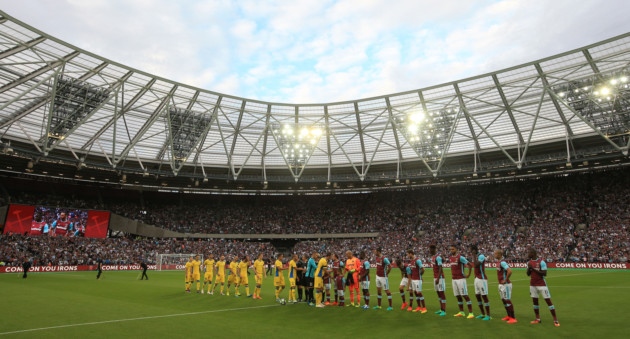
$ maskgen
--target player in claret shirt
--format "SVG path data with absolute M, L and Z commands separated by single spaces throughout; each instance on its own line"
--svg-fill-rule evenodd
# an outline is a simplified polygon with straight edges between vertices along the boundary
M 485 271 L 485 262 L 486 256 L 479 252 L 477 245 L 473 244 L 470 248 L 473 254 L 473 262 L 475 278 L 474 281 L 475 294 L 481 313 L 476 318 L 486 321 L 491 320 L 490 311 L 490 306 L 488 296 L 488 290 L 487 277 Z
M 467 284 L 466 278 L 470 277 L 472 265 L 463 255 L 461 255 L 455 245 L 450 245 L 449 250 L 451 255 L 449 259 L 451 264 L 452 280 L 453 291 L 458 301 L 459 312 L 454 315 L 456 317 L 464 317 L 465 315 L 463 305 L 463 300 L 465 300 L 467 304 L 469 314 L 466 318 L 470 319 L 474 318 L 471 301 L 468 295 Z M 468 267 L 468 273 L 464 276 L 464 269 Z
M 398 257 L 396 260 L 396 264 L 399 269 L 400 269 L 401 275 L 401 281 L 399 285 L 399 291 L 402 301 L 401 311 L 406 309 L 408 305 L 405 298 L 405 288 L 408 288 L 409 284 L 409 282 L 406 270 L 407 266 L 405 262 L 403 262 L 402 258 Z
M 336 306 L 345 306 L 345 298 L 344 294 L 345 286 L 343 274 L 343 269 L 344 263 L 339 258 L 336 253 L 331 255 L 333 260 L 332 265 L 332 271 L 334 278 L 333 278 L 335 289 L 335 302 L 331 305 Z
M 382 299 L 382 290 L 384 289 L 388 299 L 388 306 L 387 311 L 393 310 L 392 303 L 392 297 L 391 293 L 389 289 L 388 276 L 391 270 L 391 263 L 387 257 L 383 256 L 381 247 L 374 250 L 375 257 L 376 271 L 376 281 L 378 306 L 374 306 L 374 309 L 381 309 Z
M 53 222 L 52 226 L 53 232 L 54 230 L 53 235 L 58 236 L 66 236 L 68 232 L 68 230 L 72 230 L 73 226 L 71 221 L 67 216 L 66 212 L 60 212 L 59 217 L 58 219 Z
M 369 310 L 370 295 L 369 291 L 370 285 L 370 276 L 369 271 L 371 266 L 368 260 L 367 260 L 365 252 L 361 251 L 359 256 L 360 262 L 360 267 L 358 273 L 358 279 L 363 296 L 365 304 L 362 308 L 364 310 Z
M 435 312 L 437 314 L 441 316 L 446 316 L 446 308 L 445 285 L 445 281 L 443 269 L 443 259 L 441 255 L 437 253 L 437 249 L 436 245 L 431 244 L 429 249 L 431 256 L 431 263 L 433 270 L 434 289 L 437 293 L 440 304 L 440 310 Z
M 509 324 L 517 323 L 514 312 L 514 308 L 511 301 L 512 288 L 512 284 L 510 280 L 512 273 L 510 266 L 503 260 L 503 252 L 497 248 L 494 253 L 494 257 L 499 262 L 497 270 L 499 287 L 498 285 L 499 293 L 507 313 L 506 317 L 501 319 Z
M 557 319 L 555 308 L 552 302 L 545 278 L 547 274 L 547 266 L 545 261 L 537 256 L 536 250 L 530 247 L 528 254 L 529 261 L 527 265 L 527 275 L 530 276 L 530 294 L 532 298 L 536 320 L 531 321 L 531 324 L 540 324 L 541 322 L 539 311 L 539 296 L 542 296 L 547 304 L 554 320 L 554 326 L 559 327 L 560 325 Z
M 420 312 L 423 314 L 427 312 L 424 297 L 422 293 L 422 276 L 424 272 L 423 264 L 421 260 L 416 257 L 413 250 L 409 249 L 407 252 L 407 256 L 411 264 L 410 269 L 411 289 L 415 295 L 417 307 L 413 312 Z
M 44 234 L 44 230 L 47 235 L 48 231 L 48 227 L 49 228 L 48 224 L 41 214 L 37 213 L 39 214 L 36 214 L 33 221 L 32 222 L 30 231 L 30 235 L 39 235 Z

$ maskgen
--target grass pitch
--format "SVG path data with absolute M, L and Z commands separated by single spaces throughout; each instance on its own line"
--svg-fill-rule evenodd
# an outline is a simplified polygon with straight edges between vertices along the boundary
M 0 337 L 30 338 L 37 337 L 56 338 L 197 337 L 239 338 L 243 337 L 274 338 L 309 338 L 314 336 L 367 338 L 378 337 L 397 337 L 520 338 L 553 337 L 582 338 L 603 337 L 614 338 L 627 336 L 627 319 L 614 313 L 624 309 L 630 297 L 630 271 L 550 269 L 548 281 L 561 326 L 555 328 L 545 303 L 541 299 L 541 317 L 544 323 L 530 326 L 529 321 L 534 318 L 528 283 L 524 270 L 515 269 L 513 275 L 513 300 L 519 324 L 509 325 L 499 320 L 506 314 L 498 296 L 496 279 L 492 273 L 489 282 L 492 320 L 488 322 L 475 319 L 453 318 L 457 305 L 447 277 L 447 317 L 439 317 L 433 313 L 438 307 L 437 297 L 430 283 L 425 283 L 423 288 L 429 312 L 423 315 L 400 310 L 401 300 L 398 292 L 399 274 L 394 270 L 390 277 L 395 311 L 375 310 L 363 310 L 351 307 L 330 307 L 319 309 L 301 304 L 281 306 L 275 302 L 272 279 L 266 278 L 263 285 L 262 300 L 231 296 L 191 294 L 184 293 L 183 271 L 149 272 L 150 281 L 139 281 L 137 271 L 103 272 L 102 279 L 97 281 L 93 272 L 31 273 L 27 279 L 22 279 L 20 274 L 0 274 Z M 376 289 L 372 281 L 371 306 L 376 304 Z M 472 296 L 474 313 L 480 312 Z M 468 281 L 471 288 L 473 280 L 472 276 Z M 250 280 L 253 292 L 253 275 Z M 388 304 L 383 297 L 383 306 Z M 283 297 L 288 297 L 285 289 Z

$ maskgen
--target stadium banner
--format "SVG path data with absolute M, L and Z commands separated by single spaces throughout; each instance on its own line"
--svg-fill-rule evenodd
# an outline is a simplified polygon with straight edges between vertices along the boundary
M 62 266 L 34 266 L 29 269 L 29 273 L 32 272 L 63 272 L 86 271 L 96 271 L 98 265 L 64 265 Z M 104 265 L 102 265 L 102 271 L 119 271 L 142 270 L 141 266 L 139 264 L 127 265 Z M 23 272 L 22 266 L 0 266 L 0 273 L 12 273 Z M 184 270 L 184 265 L 164 265 L 170 270 Z M 149 270 L 156 270 L 156 265 L 147 265 Z
M 630 269 L 630 264 L 626 263 L 573 263 L 575 262 L 565 263 L 547 262 L 547 268 L 560 269 L 568 268 L 575 269 Z M 527 268 L 527 263 L 508 263 L 511 268 Z M 498 263 L 494 262 L 490 263 L 486 263 L 485 268 L 498 268 Z M 426 263 L 422 265 L 426 269 L 430 269 L 432 266 Z M 443 266 L 445 268 L 450 268 L 451 264 L 449 263 L 444 263 Z M 372 269 L 376 268 L 376 264 L 370 264 Z M 394 264 L 392 264 L 393 269 L 398 267 Z
M 621 270 L 630 268 L 627 263 L 548 263 L 548 268 L 565 269 L 563 268 L 576 269 L 606 269 Z M 96 271 L 96 265 L 65 265 L 63 266 L 34 266 L 28 272 L 61 272 L 84 271 Z M 103 264 L 102 271 L 120 271 L 141 270 L 140 264 L 124 265 L 109 265 Z M 0 266 L 0 273 L 14 273 L 23 272 L 22 266 Z M 162 265 L 162 270 L 184 270 L 185 265 L 180 264 L 170 264 L 166 265 Z M 526 268 L 526 263 L 509 263 L 512 268 Z M 486 268 L 496 268 L 498 263 L 487 263 Z M 148 265 L 148 270 L 155 270 L 157 265 Z M 430 266 L 424 265 L 426 269 Z
M 10 204 L 7 212 L 5 224 L 3 234 L 13 233 L 16 234 L 30 234 L 31 225 L 33 218 L 35 207 L 28 205 Z
M 11 233 L 37 236 L 41 235 L 54 236 L 68 236 L 101 238 L 105 238 L 109 227 L 110 211 L 104 211 L 70 208 L 64 208 L 44 206 L 39 206 L 11 204 L 8 210 L 3 234 L 7 234 Z
M 85 227 L 85 237 L 96 238 L 106 238 L 109 225 L 110 217 L 110 211 L 105 211 L 89 210 L 87 217 L 87 223 Z

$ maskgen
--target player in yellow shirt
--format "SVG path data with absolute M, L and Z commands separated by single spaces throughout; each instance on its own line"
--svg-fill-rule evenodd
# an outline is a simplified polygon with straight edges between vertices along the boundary
M 192 283 L 192 277 L 193 257 L 191 256 L 188 261 L 185 265 L 185 292 L 190 293 L 190 287 Z
M 230 262 L 229 265 L 229 272 L 227 288 L 227 294 L 229 297 L 230 293 L 230 287 L 233 283 L 235 287 L 235 294 L 239 292 L 237 288 L 239 283 L 239 277 L 237 273 L 238 263 L 238 257 L 234 256 Z
M 211 290 L 212 281 L 213 281 L 215 266 L 214 268 L 215 262 L 213 254 L 209 254 L 207 259 L 205 260 L 203 264 L 205 268 L 204 281 L 203 286 L 201 291 L 202 295 L 206 289 L 208 294 L 214 294 Z
M 223 295 L 225 294 L 223 292 L 225 280 L 225 267 L 226 265 L 225 256 L 222 255 L 215 265 L 216 271 L 216 276 L 214 284 L 212 290 L 212 294 L 214 293 L 217 283 L 221 283 L 220 290 L 220 294 Z
M 264 254 L 260 253 L 254 263 L 254 267 L 256 286 L 254 292 L 253 299 L 263 299 L 260 297 L 260 293 L 263 280 L 263 276 L 265 273 L 265 263 L 263 259 L 263 255 Z
M 251 297 L 250 290 L 249 291 L 248 269 L 250 265 L 250 259 L 248 255 L 245 255 L 239 263 L 237 270 L 239 278 L 239 284 L 237 287 L 237 296 L 240 296 L 240 286 L 245 286 L 245 292 L 247 297 Z
M 199 255 L 195 255 L 194 259 L 192 262 L 192 278 L 191 285 L 193 280 L 194 281 L 196 282 L 196 292 L 200 294 L 200 289 L 201 285 L 200 281 L 201 277 L 201 262 L 199 259 Z
M 288 276 L 290 287 L 289 295 L 288 298 L 288 302 L 297 303 L 296 290 L 297 267 L 297 264 L 298 258 L 297 254 L 293 254 L 292 259 L 289 263 L 288 272 Z
M 280 294 L 285 287 L 285 282 L 282 270 L 284 270 L 283 263 L 282 264 L 283 254 L 278 254 L 276 262 L 275 260 L 274 275 L 274 282 L 276 301 L 279 301 L 280 297 Z
M 327 271 L 328 259 L 330 259 L 331 254 L 327 253 L 325 257 L 319 259 L 317 267 L 315 272 L 314 287 L 316 291 L 315 300 L 316 298 L 316 307 L 320 308 L 325 307 L 323 302 L 324 282 L 324 278 L 327 277 L 328 272 Z M 320 254 L 316 254 L 318 258 Z

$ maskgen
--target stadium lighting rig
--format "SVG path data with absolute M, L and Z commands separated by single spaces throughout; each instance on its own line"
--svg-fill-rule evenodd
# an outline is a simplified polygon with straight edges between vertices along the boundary
M 273 126 L 272 130 L 274 138 L 287 165 L 291 170 L 296 181 L 298 180 L 305 166 L 319 142 L 321 138 L 325 133 L 324 129 L 316 125 L 310 126 L 299 124 L 279 124 Z
M 168 110 L 169 139 L 171 154 L 171 165 L 175 174 L 179 171 L 190 154 L 196 146 L 198 142 L 207 131 L 211 124 L 211 116 L 186 109 L 182 109 L 174 107 L 169 107 Z
M 439 163 L 447 149 L 454 121 L 459 109 L 454 106 L 431 111 L 426 111 L 422 109 L 409 110 L 399 115 L 395 118 L 395 124 L 397 128 L 404 136 L 407 141 L 419 157 L 423 159 L 427 164 L 434 163 L 431 169 L 435 169 L 435 163 Z
M 84 119 L 107 100 L 110 94 L 110 90 L 98 87 L 74 78 L 61 75 L 56 78 L 56 82 L 54 88 L 53 98 L 48 119 L 48 133 L 45 135 L 44 146 L 46 150 L 50 150 L 54 145 L 62 140 L 76 129 L 80 123 Z
M 623 143 L 627 143 L 630 132 L 630 70 L 624 69 L 610 74 L 597 74 L 588 78 L 555 86 L 552 89 L 565 105 L 569 107 L 608 138 L 615 139 Z

